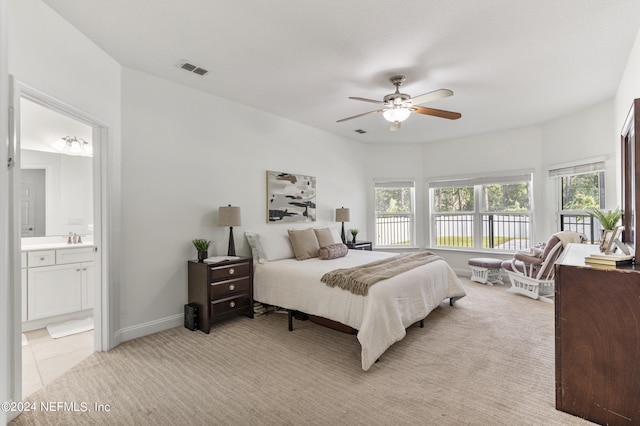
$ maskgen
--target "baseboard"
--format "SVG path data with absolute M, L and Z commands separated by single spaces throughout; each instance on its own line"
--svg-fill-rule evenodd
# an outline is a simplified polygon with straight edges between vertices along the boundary
M 162 331 L 180 326 L 184 324 L 184 314 L 177 314 L 175 315 L 144 323 L 124 328 L 114 333 L 114 346 L 126 341 L 131 340 Z
M 463 268 L 452 268 L 454 271 L 456 275 L 466 277 L 471 277 L 471 273 L 470 269 L 466 268 L 462 269 Z

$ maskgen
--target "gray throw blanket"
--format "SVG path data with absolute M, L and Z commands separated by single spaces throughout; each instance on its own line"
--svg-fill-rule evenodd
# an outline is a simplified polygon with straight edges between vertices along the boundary
M 401 254 L 393 257 L 372 262 L 367 264 L 349 268 L 338 269 L 327 273 L 322 276 L 321 281 L 331 287 L 337 287 L 351 292 L 357 295 L 367 295 L 370 286 L 381 280 L 387 279 L 399 274 L 442 258 L 427 251 Z

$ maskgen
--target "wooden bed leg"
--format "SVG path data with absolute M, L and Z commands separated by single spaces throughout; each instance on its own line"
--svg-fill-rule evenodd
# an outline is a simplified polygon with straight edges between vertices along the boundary
M 424 319 L 421 319 L 419 323 L 420 324 L 420 328 L 424 328 Z
M 293 326 L 292 317 L 293 317 L 292 310 L 288 310 L 288 330 L 291 331 L 293 330 Z
M 450 300 L 450 306 L 454 306 L 454 303 L 459 299 L 461 298 L 459 297 L 451 297 Z

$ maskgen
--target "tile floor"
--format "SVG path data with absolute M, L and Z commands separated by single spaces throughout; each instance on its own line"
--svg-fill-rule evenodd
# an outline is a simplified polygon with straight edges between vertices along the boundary
M 94 352 L 94 334 L 93 330 L 56 339 L 51 338 L 45 327 L 36 330 L 25 332 L 28 344 L 22 347 L 22 378 L 23 398 L 40 389 L 84 359 Z

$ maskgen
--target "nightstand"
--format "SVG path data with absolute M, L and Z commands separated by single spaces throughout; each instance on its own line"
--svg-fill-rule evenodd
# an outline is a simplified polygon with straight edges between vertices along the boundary
M 349 249 L 362 250 L 372 251 L 372 242 L 368 241 L 356 241 L 355 243 L 347 241 L 346 244 L 347 245 Z
M 242 314 L 253 318 L 253 265 L 252 258 L 241 257 L 237 259 L 208 264 L 195 261 L 188 261 L 188 302 L 198 304 L 198 329 L 208 334 L 212 323 L 236 315 Z

